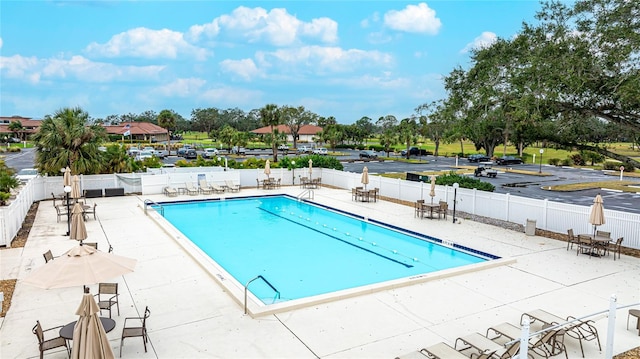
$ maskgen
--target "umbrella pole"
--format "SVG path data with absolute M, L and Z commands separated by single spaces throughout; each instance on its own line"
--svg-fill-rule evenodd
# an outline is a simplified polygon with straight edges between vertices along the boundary
M 66 236 L 70 236 L 70 211 L 69 196 L 69 192 L 66 192 L 66 196 L 67 214 L 67 219 L 68 229 L 66 235 Z

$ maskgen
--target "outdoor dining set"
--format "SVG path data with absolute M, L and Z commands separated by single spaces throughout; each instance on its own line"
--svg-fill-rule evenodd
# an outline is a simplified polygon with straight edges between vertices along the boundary
M 575 243 L 577 247 L 576 255 L 581 253 L 596 257 L 601 257 L 605 255 L 609 255 L 612 251 L 614 255 L 614 261 L 616 258 L 616 253 L 619 259 L 620 258 L 621 246 L 624 239 L 622 236 L 614 241 L 609 232 L 597 230 L 595 233 L 587 234 L 581 234 L 575 235 L 573 229 L 568 229 L 567 250 L 572 249 Z
M 414 217 L 426 218 L 425 216 L 428 212 L 428 218 L 433 219 L 437 215 L 438 220 L 442 217 L 446 219 L 448 210 L 448 203 L 445 201 L 440 201 L 437 203 L 427 203 L 422 199 L 416 201 L 414 205 Z

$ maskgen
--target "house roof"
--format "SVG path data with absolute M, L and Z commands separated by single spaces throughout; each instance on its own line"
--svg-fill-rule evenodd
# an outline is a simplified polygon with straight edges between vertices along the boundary
M 297 135 L 315 135 L 323 130 L 322 127 L 317 126 L 313 125 L 302 125 Z M 271 133 L 271 126 L 266 126 L 251 131 L 252 133 L 259 134 L 264 134 Z M 279 125 L 275 127 L 280 133 L 284 133 L 289 134 L 291 133 L 289 126 L 285 125 Z
M 9 128 L 10 123 L 17 121 L 21 123 L 23 128 L 23 133 L 36 133 L 42 122 L 43 121 L 17 116 L 11 117 L 0 117 L 0 133 L 13 133 Z
M 150 135 L 167 134 L 169 131 L 161 127 L 152 123 L 146 122 L 124 122 L 119 125 L 114 125 L 104 126 L 108 134 L 118 134 L 122 135 L 129 130 L 132 135 Z

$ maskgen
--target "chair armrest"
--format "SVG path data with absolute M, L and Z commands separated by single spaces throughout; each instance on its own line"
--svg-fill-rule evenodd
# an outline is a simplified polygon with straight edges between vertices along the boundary
M 123 329 L 127 327 L 126 326 L 127 320 L 132 319 L 130 320 L 136 319 L 142 322 L 143 318 L 144 317 L 126 317 L 123 324 Z
M 57 333 L 56 331 L 56 338 L 59 337 L 59 331 L 59 330 L 65 326 L 61 325 L 59 326 L 54 327 L 44 330 L 43 331 L 43 339 L 45 340 L 49 340 L 45 338 L 45 333 L 52 331 L 57 329 L 58 331 Z

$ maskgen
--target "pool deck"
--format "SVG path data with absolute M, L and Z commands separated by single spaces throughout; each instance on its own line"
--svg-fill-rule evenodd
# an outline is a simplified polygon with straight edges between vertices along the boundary
M 117 357 L 124 318 L 141 314 L 146 306 L 150 307 L 148 353 L 144 352 L 141 338 L 126 339 L 122 353 L 125 358 L 391 358 L 443 341 L 453 346 L 456 338 L 475 332 L 485 333 L 489 326 L 503 322 L 518 323 L 523 312 L 540 308 L 563 317 L 570 315 L 578 317 L 608 309 L 610 295 L 616 293 L 619 306 L 640 302 L 640 259 L 624 256 L 614 262 L 613 257 L 593 258 L 566 250 L 566 243 L 465 220 L 455 224 L 451 221 L 414 218 L 414 208 L 385 201 L 370 203 L 352 202 L 350 191 L 323 188 L 314 191 L 316 202 L 474 248 L 503 257 L 517 259 L 514 263 L 404 287 L 386 290 L 255 318 L 250 317 L 183 248 L 142 210 L 143 200 L 167 201 L 163 195 L 96 198 L 98 220 L 89 219 L 86 224 L 89 235 L 87 242 L 97 242 L 102 251 L 113 245 L 114 253 L 138 259 L 135 272 L 113 279 L 120 284 L 120 315 L 113 311 L 116 328 L 107 335 Z M 0 358 L 38 358 L 37 341 L 31 330 L 38 319 L 45 328 L 66 324 L 77 319 L 75 312 L 82 296 L 80 288 L 42 290 L 22 283 L 20 279 L 45 263 L 42 254 L 50 248 L 56 257 L 77 244 L 65 237 L 66 221 L 57 223 L 52 201 L 42 201 L 25 247 L 0 250 L 0 274 L 2 279 L 18 279 L 11 306 L 5 318 L 0 318 Z M 615 326 L 614 355 L 635 347 L 640 342 L 633 318 L 630 330 L 626 330 L 627 312 L 618 310 Z M 594 341 L 584 342 L 585 358 L 603 358 L 607 339 L 607 317 L 603 314 L 593 318 L 599 332 L 602 352 Z M 296 186 L 277 190 L 243 189 L 238 195 L 273 194 L 279 192 L 297 195 L 303 191 Z M 581 358 L 578 341 L 565 337 L 569 358 Z M 47 351 L 46 358 L 66 358 L 65 351 Z M 176 200 L 215 198 L 221 195 L 180 196 Z M 349 264 L 335 263 L 347 270 Z M 296 235 L 283 233 L 271 233 L 266 235 Z

